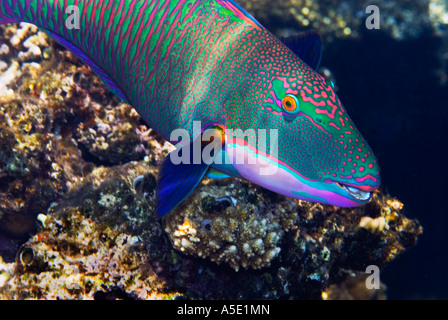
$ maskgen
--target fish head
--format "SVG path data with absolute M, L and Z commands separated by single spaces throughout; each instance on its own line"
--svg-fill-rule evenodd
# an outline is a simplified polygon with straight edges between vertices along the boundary
M 352 121 L 337 95 L 333 83 L 327 80 L 289 51 L 285 50 L 282 60 L 275 64 L 275 57 L 271 58 L 270 69 L 262 67 L 249 83 L 255 86 L 246 89 L 246 93 L 239 105 L 251 103 L 251 107 L 239 108 L 238 119 L 229 126 L 232 130 L 227 135 L 227 153 L 233 166 L 242 177 L 275 192 L 299 199 L 345 207 L 359 206 L 368 202 L 373 191 L 379 188 L 380 179 L 378 162 L 372 150 Z M 243 126 L 243 130 L 236 133 L 236 123 Z

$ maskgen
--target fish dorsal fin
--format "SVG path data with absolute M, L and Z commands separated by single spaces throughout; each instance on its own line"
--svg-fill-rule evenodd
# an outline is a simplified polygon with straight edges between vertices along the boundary
M 310 31 L 303 34 L 286 37 L 281 37 L 280 40 L 292 51 L 314 70 L 317 70 L 320 64 L 321 59 L 322 51 L 321 39 L 318 33 L 314 31 Z
M 257 29 L 261 29 L 263 28 L 261 24 L 250 14 L 238 4 L 235 1 L 231 0 L 217 0 L 218 3 L 228 10 L 230 10 L 234 15 L 243 20 L 244 20 L 252 25 Z
M 93 71 L 99 76 L 107 87 L 111 91 L 127 104 L 130 104 L 124 93 L 115 81 L 99 66 L 79 48 L 74 44 L 68 40 L 61 36 L 51 31 L 44 29 L 45 32 L 63 46 L 68 49 L 85 63 L 90 66 Z

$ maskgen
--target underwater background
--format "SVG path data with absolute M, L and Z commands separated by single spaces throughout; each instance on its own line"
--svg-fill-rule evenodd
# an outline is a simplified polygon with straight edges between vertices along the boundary
M 448 235 L 445 230 L 448 223 L 447 185 L 448 127 L 448 0 L 392 0 L 388 1 L 340 0 L 239 0 L 241 4 L 262 24 L 279 37 L 313 29 L 319 31 L 323 42 L 323 54 L 320 72 L 335 82 L 338 94 L 351 117 L 378 157 L 381 169 L 382 187 L 369 204 L 360 208 L 346 209 L 292 200 L 239 180 L 205 180 L 186 203 L 162 221 L 154 219 L 154 191 L 158 165 L 172 147 L 150 129 L 130 106 L 120 102 L 80 60 L 30 24 L 0 25 L 0 299 L 103 299 L 107 298 L 156 299 L 448 299 Z M 378 265 L 381 269 L 381 289 L 370 290 L 365 287 L 367 265 Z M 371 14 L 365 8 L 376 5 L 380 13 L 379 29 L 368 29 L 365 22 Z

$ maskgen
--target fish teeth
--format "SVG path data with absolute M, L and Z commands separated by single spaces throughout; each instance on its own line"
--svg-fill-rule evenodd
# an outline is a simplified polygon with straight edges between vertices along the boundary
M 370 198 L 370 192 L 363 191 L 357 188 L 349 186 L 344 186 L 345 189 L 355 198 L 362 201 L 367 200 Z
M 360 190 L 356 188 L 348 186 L 346 188 L 349 192 L 354 193 L 359 193 Z

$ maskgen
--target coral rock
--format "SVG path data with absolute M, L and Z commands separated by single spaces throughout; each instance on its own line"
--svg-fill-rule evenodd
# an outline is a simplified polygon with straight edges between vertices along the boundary
M 167 217 L 165 221 L 165 230 L 169 235 L 175 248 L 185 253 L 208 259 L 217 263 L 226 263 L 238 271 L 240 267 L 257 269 L 269 266 L 272 260 L 277 257 L 280 251 L 279 242 L 284 234 L 293 224 L 297 217 L 297 205 L 294 201 L 285 198 L 276 203 L 268 196 L 271 192 L 254 192 L 249 185 L 238 180 L 228 180 L 228 184 L 218 185 L 209 181 L 195 192 L 188 204 Z M 248 194 L 252 194 L 251 201 L 248 201 Z

